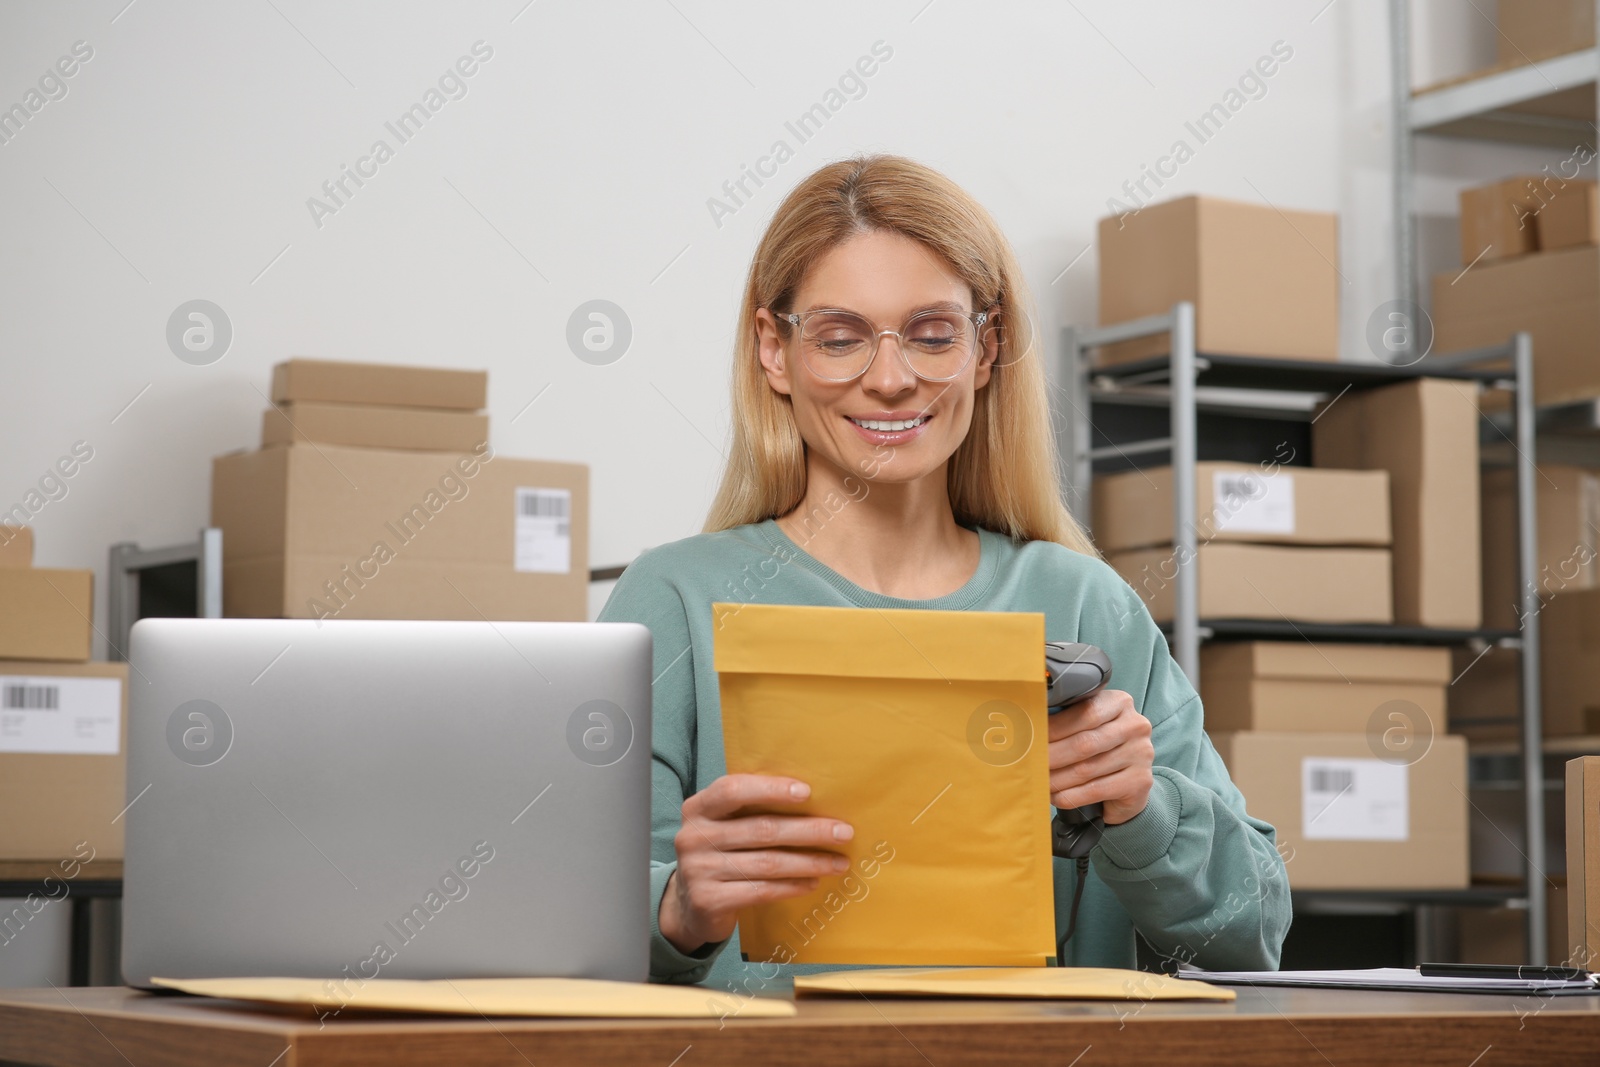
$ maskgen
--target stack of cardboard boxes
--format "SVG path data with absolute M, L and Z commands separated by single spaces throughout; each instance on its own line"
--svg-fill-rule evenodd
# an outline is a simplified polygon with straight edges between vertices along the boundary
M 1200 674 L 1206 728 L 1254 814 L 1276 825 L 1295 888 L 1457 888 L 1468 884 L 1465 740 L 1444 735 L 1451 660 L 1448 648 L 1270 641 L 1210 643 L 1203 647 Z M 1197 469 L 1200 608 L 1202 617 L 1286 619 L 1296 622 L 1389 622 L 1391 602 L 1407 604 L 1407 616 L 1440 625 L 1475 625 L 1475 620 L 1452 615 L 1428 569 L 1409 569 L 1397 583 L 1390 574 L 1391 505 L 1414 538 L 1424 500 L 1392 499 L 1390 470 L 1331 470 L 1201 462 Z M 1145 596 L 1158 620 L 1171 617 L 1171 548 L 1126 549 L 1172 538 L 1171 468 L 1119 473 L 1094 481 L 1094 535 L 1113 565 Z
M 1544 735 L 1554 737 L 1600 734 L 1600 672 L 1595 666 L 1600 645 L 1600 542 L 1600 472 L 1558 464 L 1540 465 L 1535 484 L 1535 508 L 1538 537 L 1534 586 L 1541 645 L 1541 698 Z M 1522 628 L 1524 615 L 1517 578 L 1516 501 L 1513 471 L 1491 468 L 1484 473 L 1482 518 L 1484 625 L 1513 632 Z M 1450 710 L 1452 729 L 1481 740 L 1508 740 L 1519 736 L 1519 652 L 1495 647 L 1479 658 L 1464 654 L 1457 668 L 1463 680 L 1453 688 Z
M 1575 176 L 1584 158 L 1461 193 L 1462 271 L 1441 274 L 1434 281 L 1435 346 L 1447 349 L 1502 343 L 1517 329 L 1532 333 L 1536 400 L 1543 405 L 1600 399 L 1600 251 L 1600 188 Z M 1594 667 L 1600 647 L 1600 590 L 1596 589 L 1597 530 L 1600 526 L 1600 474 L 1577 467 L 1542 463 L 1534 485 L 1538 539 L 1534 588 L 1541 625 L 1543 729 L 1548 737 L 1600 734 L 1600 672 Z M 1509 468 L 1484 471 L 1482 490 L 1482 582 L 1485 625 L 1508 630 L 1520 630 L 1525 612 L 1518 583 L 1515 476 Z M 1508 739 L 1518 734 L 1517 652 L 1498 648 L 1473 665 L 1452 692 L 1452 727 L 1482 739 Z M 1557 38 L 1544 30 L 1577 17 L 1592 45 L 1594 5 L 1549 1 L 1502 5 L 1501 16 L 1517 20 L 1513 36 L 1523 48 L 1556 55 Z
M 588 471 L 585 465 L 500 457 L 488 445 L 486 372 L 293 359 L 274 368 L 271 408 L 264 413 L 261 449 L 217 457 L 213 465 L 212 524 L 223 529 L 225 615 L 241 617 L 583 621 L 587 617 Z
M 1392 619 L 1389 477 L 1385 471 L 1335 470 L 1204 462 L 1197 464 L 1197 514 L 1186 518 L 1196 529 L 1199 612 L 1202 617 L 1277 619 L 1339 623 L 1389 623 Z M 1111 564 L 1140 593 L 1158 622 L 1172 619 L 1173 581 L 1178 561 L 1171 544 L 1175 526 L 1171 468 L 1121 472 L 1094 480 L 1092 511 L 1097 542 Z
M 1211 462 L 1197 464 L 1196 532 L 1199 615 L 1213 618 L 1472 629 L 1480 626 L 1478 399 L 1473 383 L 1420 379 L 1335 397 L 1316 413 L 1311 434 L 1313 467 Z M 1447 647 L 1256 641 L 1207 644 L 1199 673 L 1208 732 L 1254 814 L 1276 825 L 1293 887 L 1303 889 L 1459 888 L 1469 884 L 1465 740 L 1444 734 L 1451 659 Z M 1197 347 L 1204 353 L 1328 361 L 1338 359 L 1337 219 L 1331 215 L 1189 197 L 1101 221 L 1101 324 L 1164 312 L 1179 299 L 1196 302 Z M 1094 480 L 1092 514 L 1096 543 L 1162 622 L 1172 617 L 1175 572 L 1171 470 L 1162 468 L 1117 473 Z M 1166 337 L 1110 345 L 1098 355 L 1103 367 L 1165 353 Z
M 1246 799 L 1251 813 L 1274 824 L 1294 889 L 1458 889 L 1469 884 L 1465 740 L 1444 734 L 1445 691 L 1450 681 L 1450 652 L 1442 648 L 1296 642 L 1228 642 L 1208 645 L 1202 650 L 1201 689 L 1207 731 Z
M 1590 152 L 1585 160 L 1569 160 L 1542 173 L 1511 179 L 1461 193 L 1461 269 L 1438 273 L 1433 282 L 1434 349 L 1447 352 L 1505 343 L 1517 330 L 1529 330 L 1533 339 L 1535 399 L 1543 406 L 1600 397 L 1600 362 L 1593 357 L 1600 344 L 1600 199 L 1595 182 L 1577 179 L 1579 166 L 1594 159 Z
M 0 861 L 27 861 L 33 877 L 76 878 L 86 862 L 123 857 L 123 831 L 120 815 L 125 805 L 125 757 L 128 668 L 125 663 L 90 662 L 93 607 L 93 571 L 33 568 L 33 532 L 30 527 L 0 526 L 0 670 Z M 30 917 L 37 913 L 26 901 L 22 906 Z M 14 923 L 0 933 L 14 937 Z
M 1503 343 L 1519 329 L 1533 335 L 1535 402 L 1550 405 L 1600 398 L 1600 365 L 1593 356 L 1600 343 L 1600 195 L 1595 182 L 1576 177 L 1594 155 L 1580 146 L 1575 154 L 1543 171 L 1464 190 L 1460 197 L 1461 269 L 1437 274 L 1432 285 L 1436 348 L 1445 351 Z M 1537 529 L 1535 592 L 1539 623 L 1542 720 L 1545 736 L 1600 734 L 1600 589 L 1596 589 L 1597 528 L 1600 524 L 1600 476 L 1580 467 L 1541 464 L 1533 486 Z M 1520 736 L 1520 652 L 1509 648 L 1457 649 L 1449 707 L 1450 727 L 1478 741 L 1507 742 Z M 1517 563 L 1515 472 L 1497 467 L 1482 472 L 1481 565 L 1482 613 L 1486 627 L 1518 632 L 1526 623 Z M 1594 5 L 1583 0 L 1501 0 L 1502 65 L 1516 65 L 1594 45 Z M 1484 817 L 1474 825 L 1473 876 L 1479 879 L 1514 882 L 1522 877 L 1521 800 L 1510 793 L 1482 793 L 1475 800 Z M 1460 926 L 1462 958 L 1472 962 L 1521 962 L 1520 914 L 1488 913 Z M 1553 803 L 1547 813 L 1552 960 L 1565 958 L 1564 876 L 1559 873 L 1561 808 Z

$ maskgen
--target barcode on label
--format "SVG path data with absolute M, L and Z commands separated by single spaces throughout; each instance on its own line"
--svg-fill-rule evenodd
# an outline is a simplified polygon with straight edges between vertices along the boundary
M 18 684 L 6 684 L 3 690 L 3 698 L 0 698 L 0 706 L 7 710 L 58 710 L 60 705 L 60 687 Z
M 1253 474 L 1232 474 L 1217 472 L 1214 484 L 1214 494 L 1220 504 L 1235 508 L 1241 503 L 1263 495 L 1264 487 L 1261 477 Z
M 91 755 L 117 755 L 120 751 L 123 699 L 123 680 L 118 677 L 27 675 L 0 673 L 0 754 L 21 753 Z
M 1302 835 L 1306 840 L 1349 841 L 1406 841 L 1409 837 L 1409 766 L 1402 764 L 1392 764 L 1379 759 L 1311 756 L 1301 758 Z
M 518 488 L 517 493 L 518 514 L 527 517 L 549 517 L 565 519 L 569 517 L 570 495 L 567 491 L 553 492 L 535 489 Z
M 1353 770 L 1346 768 L 1314 767 L 1309 770 L 1311 791 L 1315 793 L 1338 793 L 1354 790 L 1355 783 Z
M 571 528 L 575 510 L 572 490 L 564 488 L 520 486 L 515 489 L 515 529 L 514 569 L 519 572 L 563 574 L 572 572 L 573 561 Z

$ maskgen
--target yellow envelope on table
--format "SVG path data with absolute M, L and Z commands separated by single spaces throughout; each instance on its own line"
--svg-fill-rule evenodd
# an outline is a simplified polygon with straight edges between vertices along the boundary
M 807 802 L 771 809 L 841 818 L 855 827 L 855 838 L 837 847 L 851 861 L 847 872 L 823 879 L 814 893 L 747 909 L 738 920 L 742 955 L 752 962 L 1042 966 L 1055 955 L 1042 614 L 725 604 L 715 604 L 714 665 L 718 672 L 728 772 L 793 776 L 812 786 Z
M 898 968 L 844 971 L 795 976 L 794 988 L 797 995 L 879 995 L 1014 999 L 1105 1000 L 1236 1000 L 1236 991 L 1198 981 L 1133 970 L 1069 967 L 1065 968 Z
M 374 979 L 355 981 L 284 977 L 234 977 L 182 980 L 155 977 L 152 983 L 199 996 L 309 1007 L 335 1016 L 347 1011 L 401 1011 L 492 1016 L 644 1018 L 689 1018 L 726 1016 L 727 1000 L 702 987 L 564 978 L 492 978 L 428 980 Z M 788 1017 L 797 1014 L 792 1001 L 750 996 L 737 1011 L 743 1017 Z

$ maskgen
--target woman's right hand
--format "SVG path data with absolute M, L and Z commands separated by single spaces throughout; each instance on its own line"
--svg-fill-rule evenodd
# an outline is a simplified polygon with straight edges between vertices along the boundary
M 724 940 L 733 934 L 739 910 L 755 904 L 797 896 L 817 889 L 821 877 L 843 874 L 849 868 L 846 857 L 829 849 L 852 838 L 854 831 L 848 823 L 825 817 L 770 813 L 774 807 L 802 802 L 811 794 L 808 784 L 788 777 L 743 774 L 722 776 L 682 803 L 682 826 L 674 838 L 678 864 L 665 889 L 657 921 L 663 936 L 683 953 L 692 953 L 706 944 Z

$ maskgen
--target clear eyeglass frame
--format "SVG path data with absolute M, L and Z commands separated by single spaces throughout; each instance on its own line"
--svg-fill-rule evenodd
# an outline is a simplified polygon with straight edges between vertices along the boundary
M 895 336 L 902 362 L 920 379 L 936 383 L 952 382 L 965 371 L 978 347 L 979 332 L 990 317 L 990 311 L 963 312 L 925 311 L 910 316 L 898 330 L 880 330 L 859 314 L 842 309 L 822 308 L 803 313 L 772 313 L 796 329 L 798 337 L 804 337 L 806 322 L 819 315 L 847 316 L 857 320 L 867 327 L 867 333 L 872 337 L 872 349 L 860 369 L 844 377 L 835 377 L 819 371 L 802 347 L 801 358 L 813 374 L 822 380 L 837 384 L 850 382 L 866 374 L 874 362 L 884 336 Z M 955 372 L 942 376 L 932 376 L 918 369 L 909 354 L 906 336 L 918 320 L 948 316 L 954 314 L 971 323 L 970 341 L 965 358 Z

